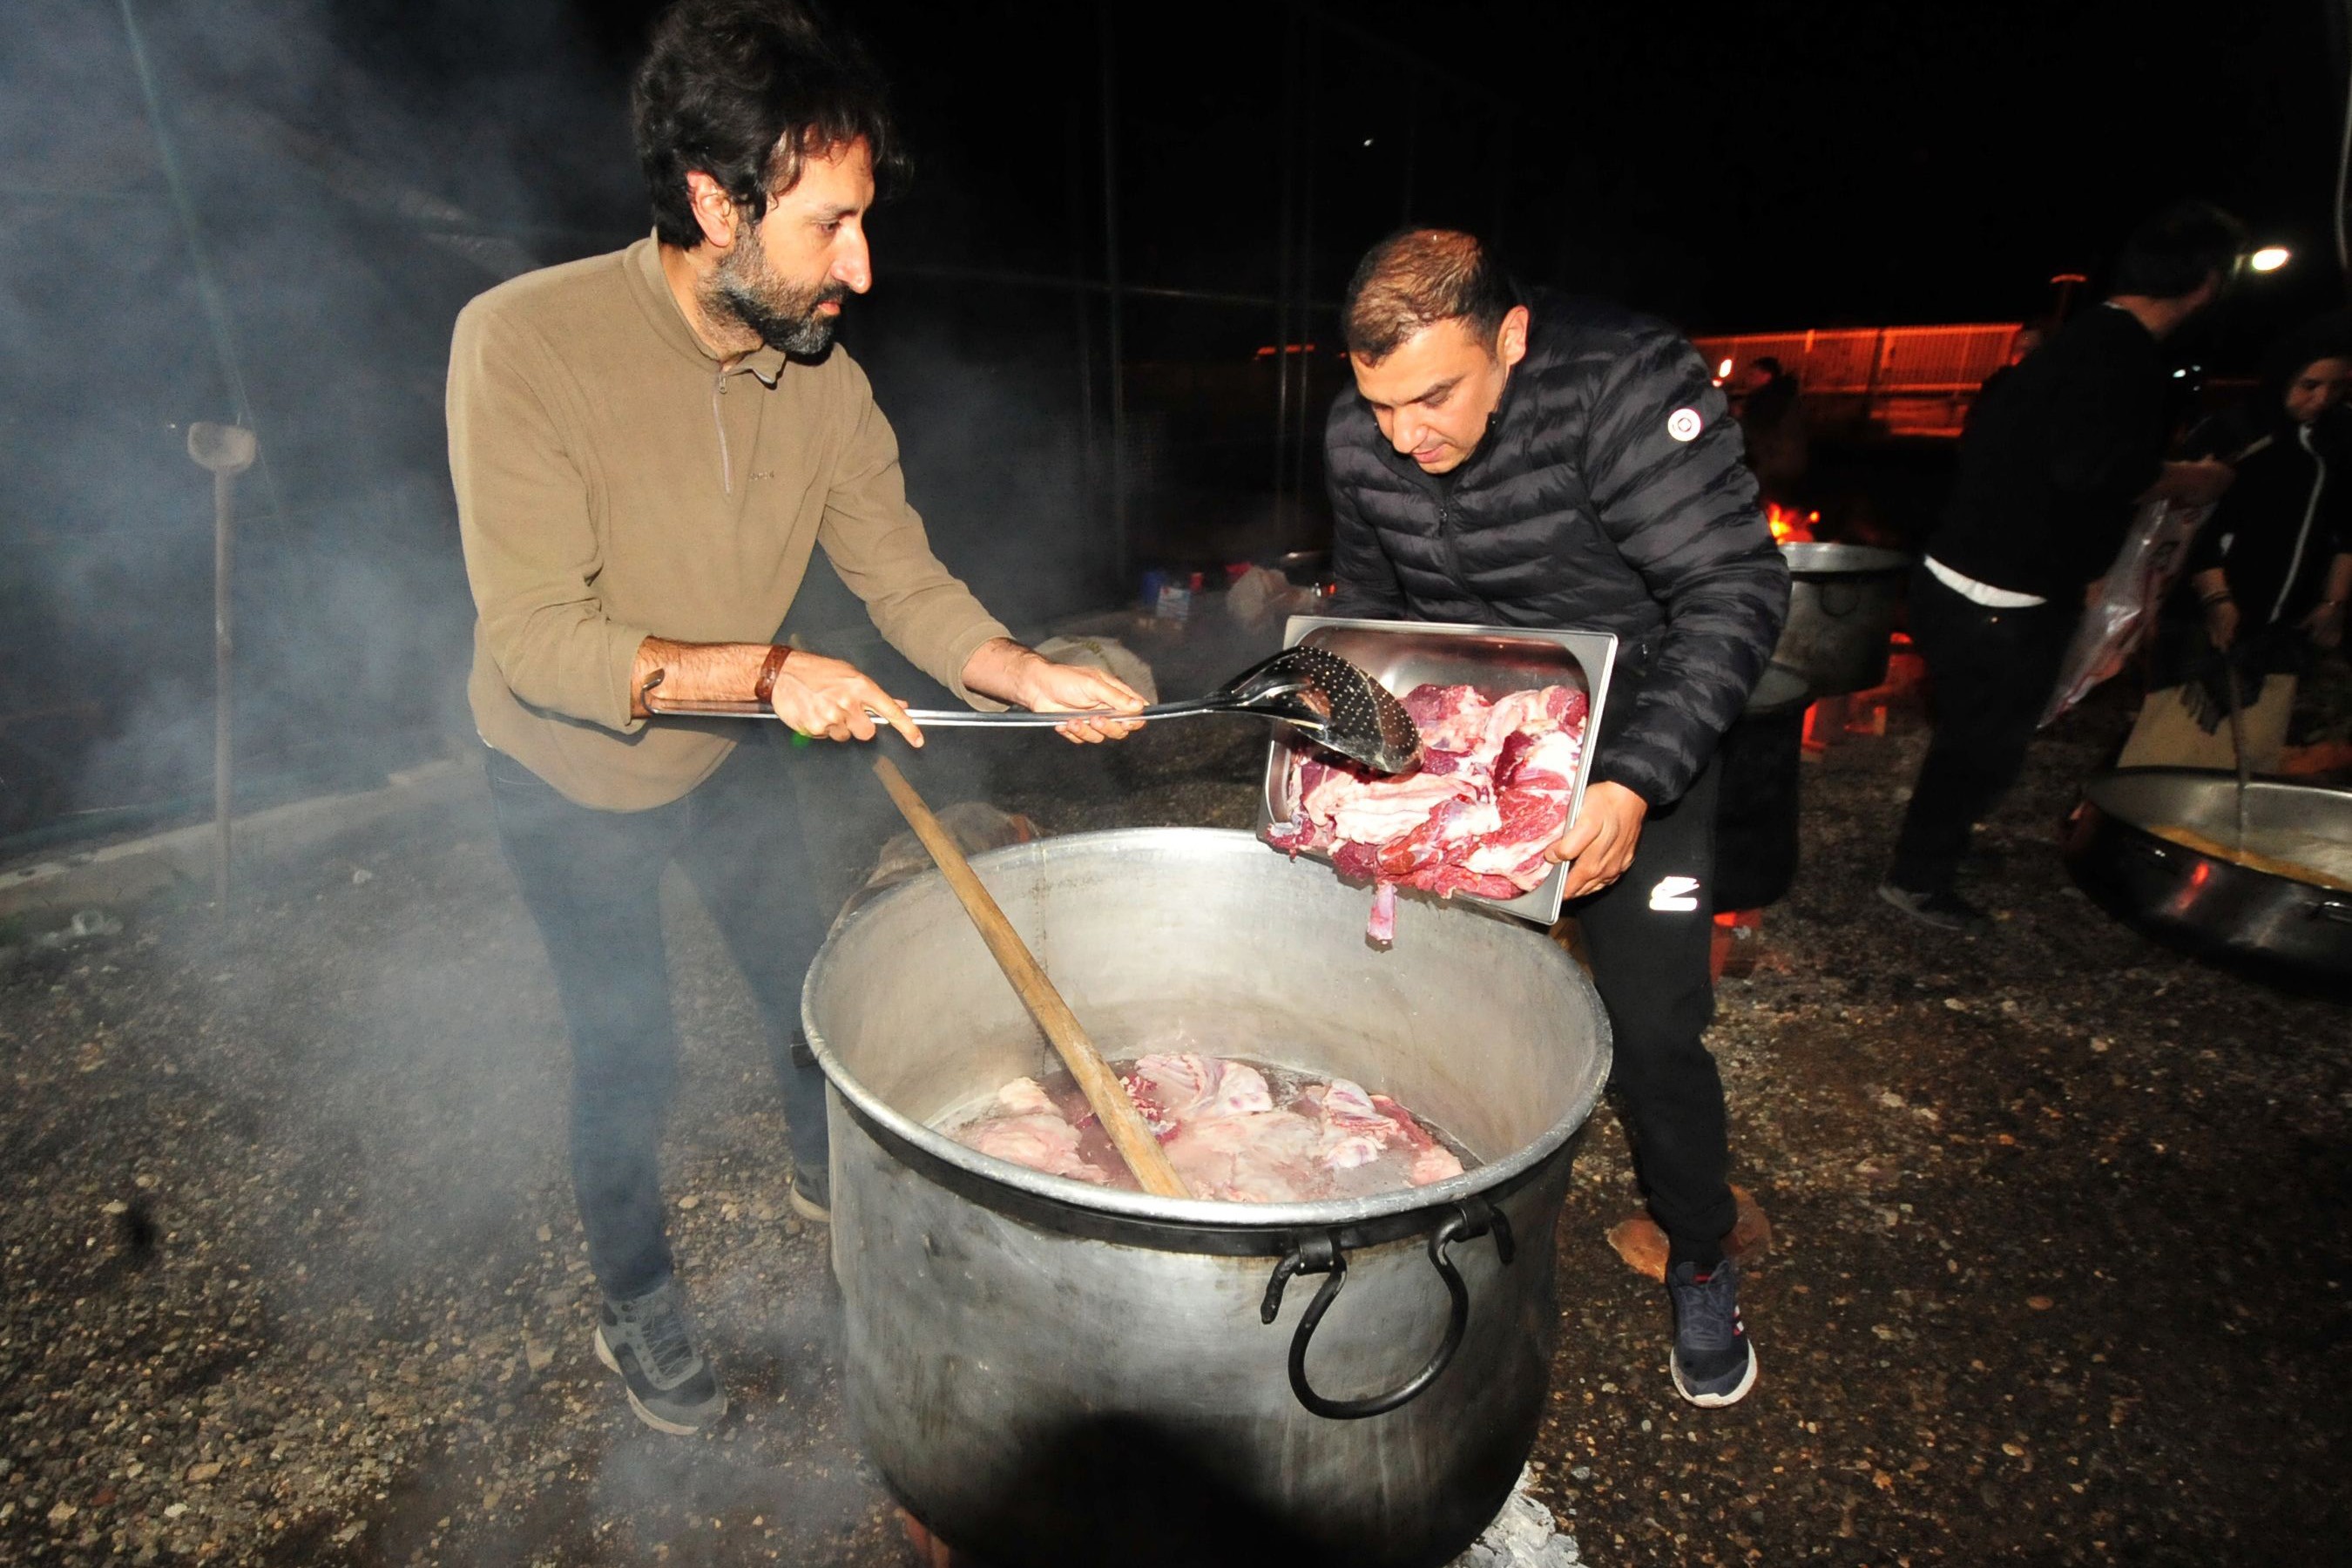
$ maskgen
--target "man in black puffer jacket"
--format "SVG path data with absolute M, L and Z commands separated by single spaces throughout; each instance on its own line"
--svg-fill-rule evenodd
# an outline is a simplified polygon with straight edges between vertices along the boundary
M 1721 1079 L 1701 1037 L 1713 1014 L 1709 965 L 1716 747 L 1763 671 L 1789 608 L 1790 575 L 1759 511 L 1738 428 L 1693 347 L 1665 324 L 1607 304 L 1538 292 L 1523 300 L 1474 237 L 1450 231 L 1408 230 L 1381 242 L 1361 262 L 1347 295 L 1344 326 L 1356 386 L 1335 402 L 1324 437 L 1335 526 L 1336 615 L 1615 632 L 1620 655 L 1580 814 L 1549 855 L 1570 865 L 1568 885 L 1615 1037 L 1613 1080 L 1627 1109 L 1644 1196 L 1669 1241 L 1668 1279 L 1676 1319 L 1674 1384 L 1694 1404 L 1729 1405 L 1752 1387 L 1757 1364 L 1737 1312 L 1737 1269 L 1721 1247 L 1734 1222 Z

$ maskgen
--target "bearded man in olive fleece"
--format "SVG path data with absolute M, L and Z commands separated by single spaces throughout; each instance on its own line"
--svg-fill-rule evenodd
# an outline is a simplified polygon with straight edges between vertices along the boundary
M 657 1151 L 677 1066 L 656 888 L 673 859 L 695 883 L 757 996 L 784 1085 L 799 1213 L 828 1218 L 823 1079 L 791 1049 L 802 981 L 824 930 L 792 800 L 784 729 L 661 721 L 668 702 L 757 699 L 800 734 L 868 742 L 883 724 L 922 744 L 902 703 L 851 665 L 775 643 L 814 549 L 821 548 L 891 644 L 968 703 L 1072 713 L 1065 735 L 1091 742 L 1128 733 L 1142 699 L 1109 676 L 1053 663 L 1017 644 L 935 556 L 906 497 L 895 438 L 859 366 L 830 342 L 845 299 L 871 286 L 864 217 L 895 157 L 884 91 L 861 52 L 784 0 L 686 0 L 660 22 L 635 91 L 635 134 L 656 217 L 654 234 L 624 250 L 520 277 L 472 301 L 457 322 L 448 387 L 449 446 L 467 570 L 478 612 L 469 699 L 484 741 L 501 843 L 546 943 L 572 1045 L 572 1153 L 575 1191 L 604 1302 L 594 1344 L 642 1419 L 665 1432 L 692 1433 L 723 1415 L 726 1396 L 696 1337 L 665 1232 Z

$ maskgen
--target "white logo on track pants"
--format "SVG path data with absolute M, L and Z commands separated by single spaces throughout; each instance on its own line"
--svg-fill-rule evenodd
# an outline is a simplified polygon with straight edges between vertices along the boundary
M 1700 884 L 1698 879 L 1686 876 L 1668 876 L 1662 879 L 1652 890 L 1648 907 L 1653 910 L 1666 912 L 1684 912 L 1696 911 L 1699 905 L 1696 895 Z

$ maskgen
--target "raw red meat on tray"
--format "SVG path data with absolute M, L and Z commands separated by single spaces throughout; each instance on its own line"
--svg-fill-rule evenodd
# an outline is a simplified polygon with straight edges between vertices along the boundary
M 1405 885 L 1448 897 L 1458 890 L 1505 900 L 1538 887 L 1550 870 L 1542 852 L 1565 831 L 1589 708 L 1585 692 L 1565 685 L 1515 691 L 1490 700 L 1472 687 L 1423 684 L 1402 699 L 1422 735 L 1422 767 L 1410 774 L 1385 778 L 1319 753 L 1293 752 L 1281 794 L 1290 819 L 1271 825 L 1265 837 L 1277 849 L 1327 853 L 1341 874 L 1370 879 L 1377 887 L 1369 935 L 1381 943 L 1394 940 L 1394 889 Z

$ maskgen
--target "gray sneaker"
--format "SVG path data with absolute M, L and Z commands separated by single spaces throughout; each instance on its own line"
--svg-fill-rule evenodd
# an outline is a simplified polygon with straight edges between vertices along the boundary
M 689 1436 L 718 1420 L 727 1410 L 727 1399 L 708 1360 L 698 1350 L 683 1287 L 674 1279 L 647 1293 L 618 1303 L 607 1298 L 603 1306 L 593 1345 L 599 1361 L 622 1376 L 631 1410 L 646 1425 L 671 1435 Z
M 1983 934 L 1991 924 L 1984 913 L 1949 890 L 1919 892 L 1885 882 L 1877 888 L 1877 897 L 1920 923 L 1937 929 L 1972 937 Z
M 832 1220 L 829 1192 L 829 1170 L 822 1166 L 805 1167 L 796 1164 L 788 1190 L 788 1206 L 803 1219 L 816 1224 L 830 1225 Z

